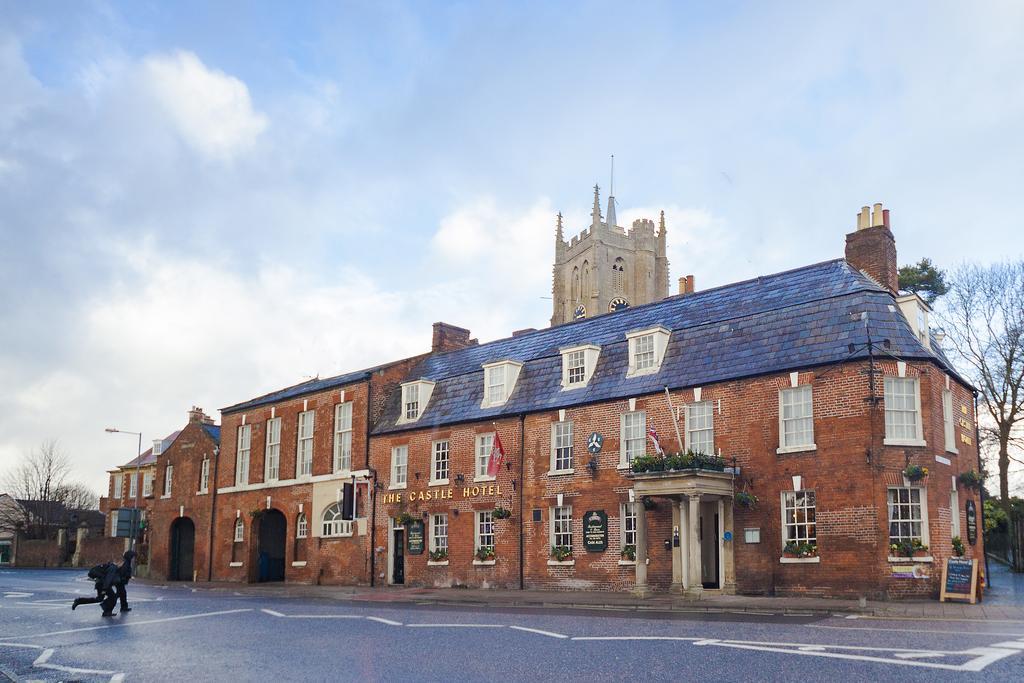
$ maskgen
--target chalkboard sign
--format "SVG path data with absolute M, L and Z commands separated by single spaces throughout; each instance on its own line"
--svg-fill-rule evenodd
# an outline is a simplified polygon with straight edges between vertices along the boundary
M 977 538 L 977 513 L 974 501 L 969 499 L 966 503 L 965 508 L 967 527 L 968 544 L 975 545 Z
M 977 569 L 977 560 L 954 557 L 950 557 L 946 561 L 943 571 L 940 601 L 944 601 L 950 598 L 965 599 L 974 604 L 976 600 L 977 580 L 978 576 Z
M 585 549 L 589 552 L 601 552 L 607 549 L 608 541 L 608 517 L 604 510 L 587 511 L 584 516 L 584 528 L 583 532 Z
M 424 553 L 424 524 L 422 520 L 413 520 L 407 524 L 407 550 L 410 555 L 418 555 Z

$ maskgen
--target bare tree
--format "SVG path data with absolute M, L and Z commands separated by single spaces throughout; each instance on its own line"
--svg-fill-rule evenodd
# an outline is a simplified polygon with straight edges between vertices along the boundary
M 86 485 L 81 483 L 73 483 L 63 486 L 58 492 L 58 500 L 63 503 L 68 510 L 99 510 L 99 496 L 90 488 Z
M 1009 484 L 1010 448 L 1018 443 L 1019 435 L 1018 425 L 1024 421 L 1024 260 L 985 267 L 965 264 L 954 273 L 952 287 L 946 298 L 943 316 L 946 335 L 961 363 L 981 393 L 985 409 L 991 419 L 990 427 L 996 445 L 1001 505 L 1010 513 Z
M 60 448 L 56 439 L 49 439 L 25 456 L 20 463 L 3 477 L 1 491 L 13 498 L 0 507 L 0 527 L 10 529 L 21 529 L 29 538 L 43 538 L 54 536 L 57 530 L 65 521 L 67 509 L 93 509 L 97 507 L 97 496 L 84 485 L 67 481 L 71 471 L 70 459 Z

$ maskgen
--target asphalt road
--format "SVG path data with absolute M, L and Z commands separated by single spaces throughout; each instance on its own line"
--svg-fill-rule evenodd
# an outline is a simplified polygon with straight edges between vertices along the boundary
M 358 605 L 324 598 L 261 598 L 182 585 L 170 588 L 129 584 L 133 612 L 103 620 L 98 605 L 69 610 L 74 596 L 91 594 L 91 583 L 80 570 L 0 570 L 0 671 L 15 680 L 67 681 L 266 680 L 536 681 L 550 679 L 599 681 L 633 679 L 807 681 L 851 679 L 881 681 L 1024 680 L 1024 623 L 739 615 L 642 615 L 594 611 L 452 608 L 405 605 Z

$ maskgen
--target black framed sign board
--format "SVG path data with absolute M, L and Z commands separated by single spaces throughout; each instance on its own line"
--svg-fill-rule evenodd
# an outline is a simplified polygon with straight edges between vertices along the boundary
M 940 594 L 940 602 L 951 598 L 968 600 L 971 604 L 975 604 L 978 578 L 978 569 L 977 560 L 958 557 L 951 557 L 946 560 L 943 570 Z
M 421 520 L 413 520 L 407 524 L 407 550 L 410 555 L 418 555 L 424 552 L 425 545 L 424 522 Z
M 608 541 L 608 516 L 604 510 L 586 511 L 583 520 L 584 524 L 583 531 L 584 543 L 586 551 L 591 552 L 602 552 L 607 549 Z
M 975 545 L 977 538 L 977 512 L 975 504 L 973 500 L 969 499 L 965 505 L 965 512 L 967 527 L 967 535 L 969 545 Z

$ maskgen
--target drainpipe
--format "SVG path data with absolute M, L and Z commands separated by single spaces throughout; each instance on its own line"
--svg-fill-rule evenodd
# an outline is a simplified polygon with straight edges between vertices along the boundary
M 985 493 L 984 480 L 979 492 L 979 501 L 978 518 L 981 536 L 983 558 L 985 567 L 985 587 L 991 588 L 991 575 L 989 569 L 989 564 L 988 555 L 985 550 L 984 527 L 984 507 Z M 978 391 L 973 390 L 974 402 L 975 439 L 978 471 L 983 472 L 981 456 L 981 451 L 980 428 L 978 418 Z M 955 513 L 959 515 L 959 509 Z
M 212 490 L 209 495 L 211 496 L 209 546 L 208 551 L 208 563 L 207 582 L 212 581 L 212 572 L 214 539 L 215 529 L 217 525 L 215 516 L 217 489 L 217 477 L 219 461 L 219 445 L 215 445 L 213 449 L 214 460 L 213 475 L 213 483 Z
M 520 591 L 525 588 L 524 546 L 525 533 L 524 528 L 525 524 L 524 493 L 525 483 L 524 479 L 525 467 L 525 414 L 520 414 L 519 418 L 520 462 L 520 471 L 518 491 L 519 493 L 519 508 L 520 512 L 519 533 L 519 577 Z

